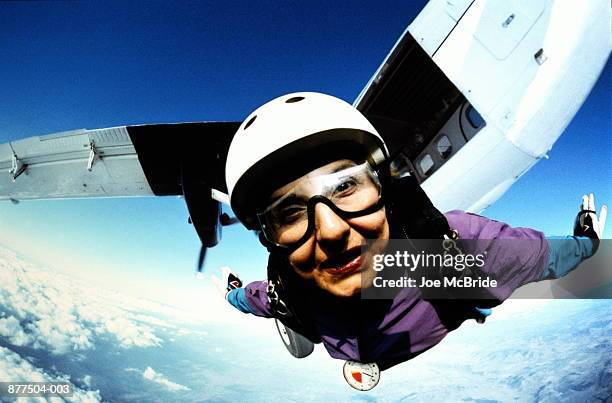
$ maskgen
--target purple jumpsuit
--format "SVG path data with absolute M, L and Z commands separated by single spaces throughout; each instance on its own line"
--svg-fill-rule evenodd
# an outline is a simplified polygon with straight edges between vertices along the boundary
M 390 301 L 358 300 L 361 305 L 349 304 L 341 301 L 332 304 L 312 300 L 313 319 L 325 347 L 331 356 L 338 359 L 366 362 L 376 362 L 384 369 L 412 358 L 437 344 L 468 316 L 451 326 L 445 322 L 432 302 L 422 299 L 418 288 L 404 288 Z M 497 279 L 497 287 L 486 289 L 499 304 L 511 295 L 513 291 L 525 284 L 543 279 L 548 261 L 549 245 L 543 233 L 532 229 L 511 227 L 506 224 L 477 215 L 458 211 L 451 211 L 445 215 L 451 228 L 457 231 L 461 239 L 478 239 L 487 244 L 486 240 L 507 239 L 530 239 L 521 243 L 505 242 L 488 244 L 490 258 L 494 253 L 494 258 L 487 259 L 482 271 Z M 266 291 L 267 281 L 255 281 L 245 287 L 246 300 L 253 314 L 264 317 L 273 317 Z

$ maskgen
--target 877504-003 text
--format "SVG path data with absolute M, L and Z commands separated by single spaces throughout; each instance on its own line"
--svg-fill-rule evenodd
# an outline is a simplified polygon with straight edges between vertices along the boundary
M 8 398 L 27 397 L 72 397 L 73 393 L 73 386 L 68 382 L 0 382 L 0 397 Z

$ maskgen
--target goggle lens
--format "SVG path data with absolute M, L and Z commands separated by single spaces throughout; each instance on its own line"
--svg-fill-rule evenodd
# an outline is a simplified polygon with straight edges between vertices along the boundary
M 290 187 L 279 189 L 284 193 L 258 215 L 262 230 L 267 239 L 278 246 L 291 247 L 304 238 L 312 225 L 309 225 L 309 201 L 314 197 L 319 196 L 329 201 L 339 210 L 352 216 L 361 211 L 366 211 L 379 204 L 381 197 L 381 186 L 376 174 L 367 162 L 362 164 L 342 168 L 328 174 L 307 175 L 292 183 Z

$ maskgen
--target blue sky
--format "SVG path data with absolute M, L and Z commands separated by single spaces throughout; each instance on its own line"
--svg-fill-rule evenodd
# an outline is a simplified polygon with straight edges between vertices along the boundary
M 283 93 L 302 90 L 326 92 L 353 101 L 392 46 L 425 2 L 354 2 L 340 4 L 292 2 L 182 2 L 104 2 L 0 2 L 0 47 L 4 61 L 0 66 L 0 143 L 36 135 L 81 128 L 96 128 L 132 124 L 211 120 L 241 120 L 256 106 Z M 187 211 L 181 200 L 174 198 L 124 199 L 52 201 L 0 205 L 0 242 L 45 263 L 108 287 L 112 287 L 176 304 L 197 304 L 199 294 L 211 292 L 208 284 L 194 280 L 194 266 L 198 251 L 198 239 L 187 221 Z M 612 103 L 610 97 L 611 62 L 573 122 L 549 153 L 551 159 L 541 161 L 512 187 L 485 215 L 517 225 L 534 227 L 551 234 L 569 233 L 582 193 L 594 191 L 599 201 L 612 201 L 610 182 L 612 170 Z M 225 231 L 223 243 L 209 253 L 208 271 L 227 263 L 250 281 L 265 276 L 265 254 L 252 235 L 236 226 Z M 605 235 L 611 236 L 610 224 Z

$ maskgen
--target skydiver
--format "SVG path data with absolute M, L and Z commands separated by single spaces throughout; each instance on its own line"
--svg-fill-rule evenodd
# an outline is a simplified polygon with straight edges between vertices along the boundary
M 442 214 L 434 206 L 412 176 L 397 177 L 390 169 L 390 157 L 382 137 L 363 115 L 348 103 L 328 95 L 304 92 L 285 95 L 268 102 L 251 113 L 240 126 L 232 142 L 227 156 L 226 179 L 232 208 L 238 219 L 249 229 L 258 232 L 261 243 L 269 250 L 268 280 L 251 282 L 244 287 L 236 275 L 227 270 L 215 281 L 229 303 L 242 312 L 276 319 L 315 343 L 321 342 L 333 358 L 346 360 L 345 376 L 352 387 L 366 391 L 377 383 L 379 371 L 410 359 L 436 345 L 451 331 L 470 318 L 481 321 L 516 289 L 525 284 L 564 276 L 596 251 L 604 229 L 607 207 L 603 205 L 598 219 L 593 195 L 584 196 L 573 236 L 559 242 L 550 242 L 542 232 L 526 228 L 518 228 L 474 214 L 458 211 Z M 483 271 L 499 278 L 500 287 L 488 290 L 490 298 L 481 301 L 463 300 L 438 301 L 425 298 L 417 290 L 403 289 L 387 300 L 364 300 L 359 295 L 369 283 L 363 278 L 371 275 L 371 256 L 382 252 L 380 242 L 362 252 L 361 247 L 366 240 L 386 240 L 390 239 L 484 239 L 533 240 L 519 248 L 509 246 L 495 250 L 495 259 L 489 257 Z

